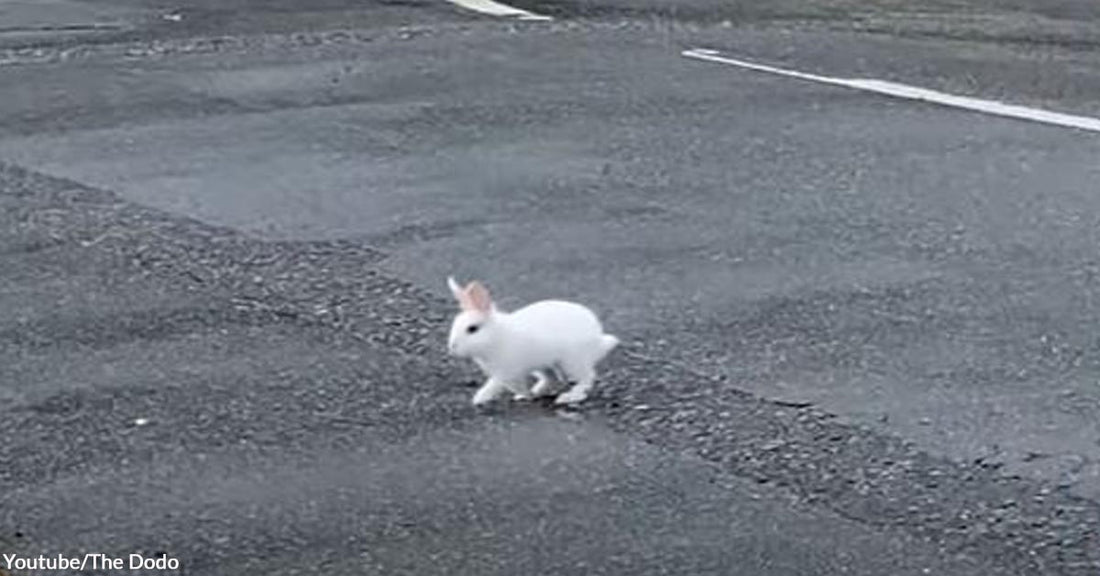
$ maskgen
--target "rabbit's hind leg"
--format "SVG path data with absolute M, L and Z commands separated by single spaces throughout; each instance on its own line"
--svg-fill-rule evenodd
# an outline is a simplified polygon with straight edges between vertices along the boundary
M 559 396 L 555 402 L 558 404 L 573 404 L 578 403 L 586 399 L 591 391 L 594 385 L 596 375 L 594 367 L 587 363 L 583 364 L 579 363 L 567 364 L 562 366 L 567 377 L 571 380 L 576 382 L 571 389 Z

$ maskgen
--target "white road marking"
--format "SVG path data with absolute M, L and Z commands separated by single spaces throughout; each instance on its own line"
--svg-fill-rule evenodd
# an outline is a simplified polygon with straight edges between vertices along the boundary
M 502 17 L 514 17 L 521 20 L 552 20 L 552 17 L 537 14 L 524 10 L 490 0 L 447 0 L 452 3 L 467 9 L 485 14 Z
M 932 103 L 994 115 L 1095 132 L 1100 132 L 1100 118 L 1066 114 L 1000 102 L 944 93 L 933 90 L 886 81 L 871 79 L 855 79 L 832 77 L 779 68 L 724 56 L 718 50 L 694 49 L 681 52 L 684 57 L 730 65 L 741 68 L 809 81 L 850 88 L 900 98 Z

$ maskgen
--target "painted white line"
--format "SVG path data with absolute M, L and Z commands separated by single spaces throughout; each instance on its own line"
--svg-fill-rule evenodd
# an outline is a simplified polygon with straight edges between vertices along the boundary
M 466 9 L 494 16 L 503 17 L 513 17 L 522 20 L 552 20 L 552 17 L 537 14 L 491 0 L 447 0 Z
M 1100 132 L 1100 118 L 1072 115 L 1000 102 L 944 93 L 933 90 L 886 81 L 870 79 L 852 79 L 824 76 L 779 68 L 724 56 L 718 50 L 694 49 L 681 52 L 684 57 L 725 64 L 747 69 L 793 78 L 838 86 L 906 99 L 932 103 L 994 115 L 1095 132 Z

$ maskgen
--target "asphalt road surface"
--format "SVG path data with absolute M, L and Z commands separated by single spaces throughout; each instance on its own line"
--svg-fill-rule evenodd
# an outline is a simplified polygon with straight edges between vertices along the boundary
M 23 556 L 167 554 L 188 574 L 1088 574 L 1100 572 L 1100 386 L 1099 133 L 996 117 L 687 59 L 681 51 L 700 47 L 813 74 L 885 80 L 1065 113 L 1100 117 L 1100 7 L 1086 0 L 737 2 L 638 0 L 522 0 L 514 5 L 554 19 L 517 22 L 438 1 L 0 1 L 0 552 Z M 594 396 L 577 409 L 503 402 L 483 410 L 468 405 L 477 372 L 445 356 L 448 275 L 485 280 L 506 308 L 548 296 L 590 303 L 625 344 L 608 359 Z

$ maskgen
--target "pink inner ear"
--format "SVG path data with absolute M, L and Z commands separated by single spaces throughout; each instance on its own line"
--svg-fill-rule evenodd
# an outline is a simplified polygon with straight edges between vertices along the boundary
M 473 310 L 485 313 L 491 312 L 492 304 L 491 297 L 487 289 L 480 282 L 474 281 L 467 286 L 465 292 L 466 299 Z

